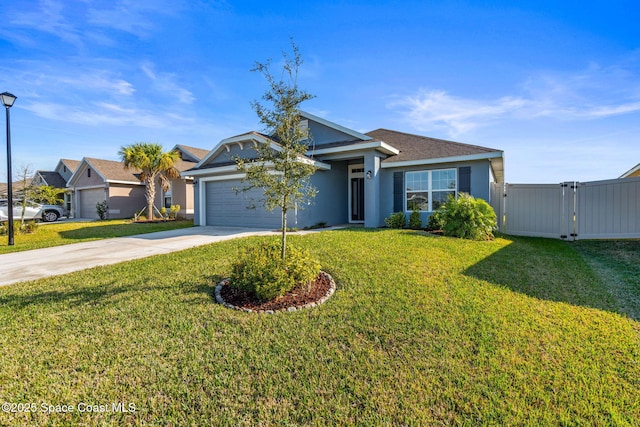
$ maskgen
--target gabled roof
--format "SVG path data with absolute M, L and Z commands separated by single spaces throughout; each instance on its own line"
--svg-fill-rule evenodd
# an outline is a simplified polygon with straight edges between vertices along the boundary
M 100 176 L 104 182 L 116 182 L 123 183 L 140 184 L 139 176 L 140 170 L 136 169 L 125 169 L 123 162 L 84 157 L 68 181 L 68 185 L 73 185 L 84 172 L 88 168 L 90 168 Z
M 276 144 L 269 137 L 258 132 L 251 131 L 246 133 L 223 139 L 198 162 L 194 167 L 194 169 L 199 169 L 206 165 L 209 161 L 214 159 L 224 150 L 229 151 L 229 146 L 233 144 L 239 144 L 242 148 L 245 143 L 251 143 L 255 144 L 262 143 Z
M 172 150 L 176 150 L 180 151 L 183 155 L 182 154 L 182 159 L 186 161 L 192 161 L 196 163 L 203 159 L 209 152 L 210 150 L 187 146 L 181 144 L 177 144 Z
M 620 176 L 619 178 L 627 178 L 640 176 L 640 163 L 638 163 L 638 164 Z
M 57 188 L 65 188 L 66 182 L 62 176 L 58 172 L 52 171 L 37 171 L 36 173 L 40 176 L 43 182 L 50 186 Z
M 346 134 L 351 136 L 362 141 L 367 141 L 373 139 L 367 135 L 345 127 L 312 114 L 304 111 L 300 111 L 300 115 L 305 118 L 316 122 L 325 126 L 329 127 Z
M 484 160 L 489 160 L 495 177 L 500 183 L 504 177 L 503 154 L 501 150 L 406 133 L 385 129 L 379 129 L 363 134 L 305 112 L 300 111 L 301 117 L 338 131 L 333 135 L 346 137 L 348 140 L 325 141 L 321 144 L 310 148 L 307 154 L 311 162 L 314 158 L 324 161 L 353 158 L 368 150 L 375 150 L 385 155 L 381 167 L 386 168 Z M 210 163 L 224 151 L 237 144 L 243 149 L 246 143 L 261 144 L 268 144 L 278 151 L 279 147 L 277 140 L 262 133 L 252 131 L 224 139 L 195 165 L 194 170 L 231 167 L 233 162 L 218 162 L 214 167 Z
M 61 159 L 60 162 L 61 163 L 66 166 L 69 171 L 74 172 L 77 168 L 79 166 L 80 162 L 79 160 Z
M 243 150 L 247 143 L 256 146 L 259 144 L 268 144 L 274 150 L 281 151 L 282 147 L 275 141 L 271 138 L 258 132 L 251 131 L 246 133 L 227 138 L 219 142 L 217 146 L 213 149 L 199 162 L 191 169 L 182 174 L 183 177 L 205 173 L 207 169 L 219 168 L 232 169 L 236 169 L 235 161 L 224 162 L 224 164 L 217 164 L 212 167 L 207 163 L 217 158 L 219 154 L 225 151 L 230 151 L 229 147 L 238 144 Z M 297 160 L 314 165 L 319 169 L 330 170 L 330 165 L 313 159 L 306 156 L 300 156 Z

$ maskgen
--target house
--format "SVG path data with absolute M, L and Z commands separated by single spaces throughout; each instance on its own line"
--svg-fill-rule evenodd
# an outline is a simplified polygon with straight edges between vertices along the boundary
M 81 161 L 65 159 L 61 159 L 58 163 L 54 171 L 36 171 L 32 183 L 37 186 L 50 186 L 57 188 L 66 189 L 68 181 L 78 166 Z M 64 205 L 67 212 L 72 212 L 72 203 L 73 197 L 72 193 L 69 189 L 63 196 L 64 200 Z
M 135 212 L 141 210 L 146 206 L 145 200 L 145 186 L 139 180 L 139 171 L 125 169 L 123 162 L 84 157 L 66 185 L 73 191 L 73 198 L 71 216 L 78 218 L 88 218 L 95 219 L 99 218 L 96 209 L 96 204 L 106 201 L 109 207 L 108 212 L 109 218 L 128 218 L 133 217 Z
M 619 178 L 623 178 L 640 177 L 640 163 L 639 163 L 629 170 L 620 176 Z
M 170 181 L 170 189 L 163 193 L 162 206 L 168 209 L 173 205 L 180 205 L 181 209 L 179 215 L 183 216 L 189 219 L 193 218 L 194 210 L 194 200 L 193 177 L 187 175 Z M 171 151 L 177 151 L 180 155 L 180 159 L 176 162 L 175 167 L 182 173 L 195 167 L 199 161 L 209 153 L 209 150 L 177 144 Z
M 84 218 L 98 218 L 96 204 L 103 201 L 107 201 L 109 218 L 129 218 L 146 207 L 145 186 L 139 179 L 139 170 L 125 169 L 123 162 L 84 157 L 68 181 L 67 186 L 73 191 L 72 216 Z M 170 181 L 170 189 L 165 192 L 157 185 L 155 204 L 158 208 L 163 206 L 168 207 L 178 204 L 181 208 L 179 215 L 189 218 L 193 216 L 193 179 L 189 176 L 181 177 Z M 177 144 L 173 149 L 180 153 L 180 158 L 174 166 L 181 172 L 186 171 L 193 168 L 201 158 L 208 154 L 207 150 Z
M 360 223 L 368 227 L 384 226 L 384 218 L 397 211 L 411 212 L 414 208 L 420 210 L 423 221 L 450 196 L 462 192 L 490 201 L 490 182 L 502 182 L 504 178 L 503 152 L 499 150 L 383 129 L 362 133 L 302 111 L 301 126 L 308 126 L 313 140 L 309 147 L 306 161 L 314 162 L 317 169 L 310 181 L 317 188 L 317 194 L 309 206 L 301 206 L 289 212 L 288 223 L 295 227 L 312 226 L 321 222 L 329 224 Z M 204 157 L 194 168 L 183 173 L 195 179 L 195 209 L 194 224 L 199 225 L 277 227 L 281 226 L 281 214 L 276 210 L 269 212 L 260 207 L 260 190 L 241 192 L 235 191 L 243 186 L 242 175 L 238 173 L 234 160 L 237 156 L 254 159 L 256 144 L 269 144 L 277 150 L 277 141 L 259 132 L 249 132 L 223 140 Z

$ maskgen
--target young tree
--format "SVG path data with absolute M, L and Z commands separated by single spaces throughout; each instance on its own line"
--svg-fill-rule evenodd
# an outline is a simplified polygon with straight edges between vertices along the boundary
M 284 63 L 282 75 L 284 79 L 277 79 L 270 71 L 271 59 L 264 63 L 256 62 L 252 70 L 263 75 L 267 81 L 269 87 L 262 98 L 269 106 L 254 100 L 252 106 L 268 133 L 277 145 L 259 144 L 256 149 L 259 158 L 253 159 L 236 158 L 237 169 L 247 175 L 242 181 L 248 184 L 240 191 L 246 191 L 256 188 L 263 189 L 262 205 L 270 212 L 277 207 L 281 209 L 281 257 L 284 262 L 286 255 L 287 213 L 292 208 L 304 206 L 305 202 L 314 197 L 316 192 L 309 179 L 316 169 L 313 163 L 306 155 L 312 136 L 307 128 L 302 128 L 299 106 L 303 102 L 314 97 L 310 94 L 299 88 L 297 82 L 299 68 L 303 62 L 296 44 L 292 41 L 293 57 L 283 51 Z
M 159 179 L 160 184 L 164 191 L 168 191 L 170 184 L 170 179 L 178 178 L 180 174 L 173 164 L 181 157 L 177 151 L 163 152 L 161 144 L 140 142 L 127 146 L 121 147 L 119 153 L 126 169 L 140 169 L 140 181 L 145 184 L 145 195 L 147 203 L 147 218 L 153 221 L 154 213 L 154 203 L 156 191 L 156 180 Z
M 29 200 L 32 199 L 35 194 L 35 188 L 33 184 L 33 177 L 34 173 L 31 165 L 21 165 L 17 174 L 19 187 L 19 191 L 21 194 L 21 198 L 18 202 L 21 208 L 21 214 L 20 221 L 22 227 L 24 224 L 24 218 L 27 205 Z
M 34 200 L 40 203 L 54 205 L 61 205 L 64 201 L 59 197 L 66 192 L 64 188 L 58 188 L 51 186 L 42 185 L 35 188 L 34 196 Z

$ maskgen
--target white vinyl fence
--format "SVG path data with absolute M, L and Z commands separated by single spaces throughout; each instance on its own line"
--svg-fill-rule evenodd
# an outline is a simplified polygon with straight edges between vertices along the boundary
M 559 184 L 521 184 L 493 183 L 491 189 L 491 203 L 498 217 L 498 229 L 505 234 L 557 238 L 568 240 L 610 238 L 640 238 L 640 177 L 590 182 L 567 182 Z

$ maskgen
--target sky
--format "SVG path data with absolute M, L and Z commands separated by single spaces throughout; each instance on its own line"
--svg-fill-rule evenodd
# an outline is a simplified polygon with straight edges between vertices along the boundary
M 640 162 L 640 6 L 634 1 L 429 1 L 347 0 L 343 1 L 73 0 L 14 0 L 0 2 L 0 91 L 9 91 L 18 97 L 11 111 L 12 169 L 53 170 L 61 158 L 80 160 L 83 156 L 117 160 L 120 147 L 138 142 L 159 142 L 167 151 L 177 144 L 212 149 L 223 138 L 262 128 L 250 103 L 260 99 L 268 86 L 263 76 L 251 70 L 256 62 L 270 61 L 273 74 L 278 76 L 282 68 L 282 52 L 290 52 L 290 39 L 294 40 L 304 61 L 299 74 L 298 86 L 316 96 L 300 106 L 304 110 L 360 132 L 383 128 L 504 150 L 506 182 L 515 183 L 549 183 L 614 179 Z M 0 181 L 6 182 L 6 138 L 0 138 Z

